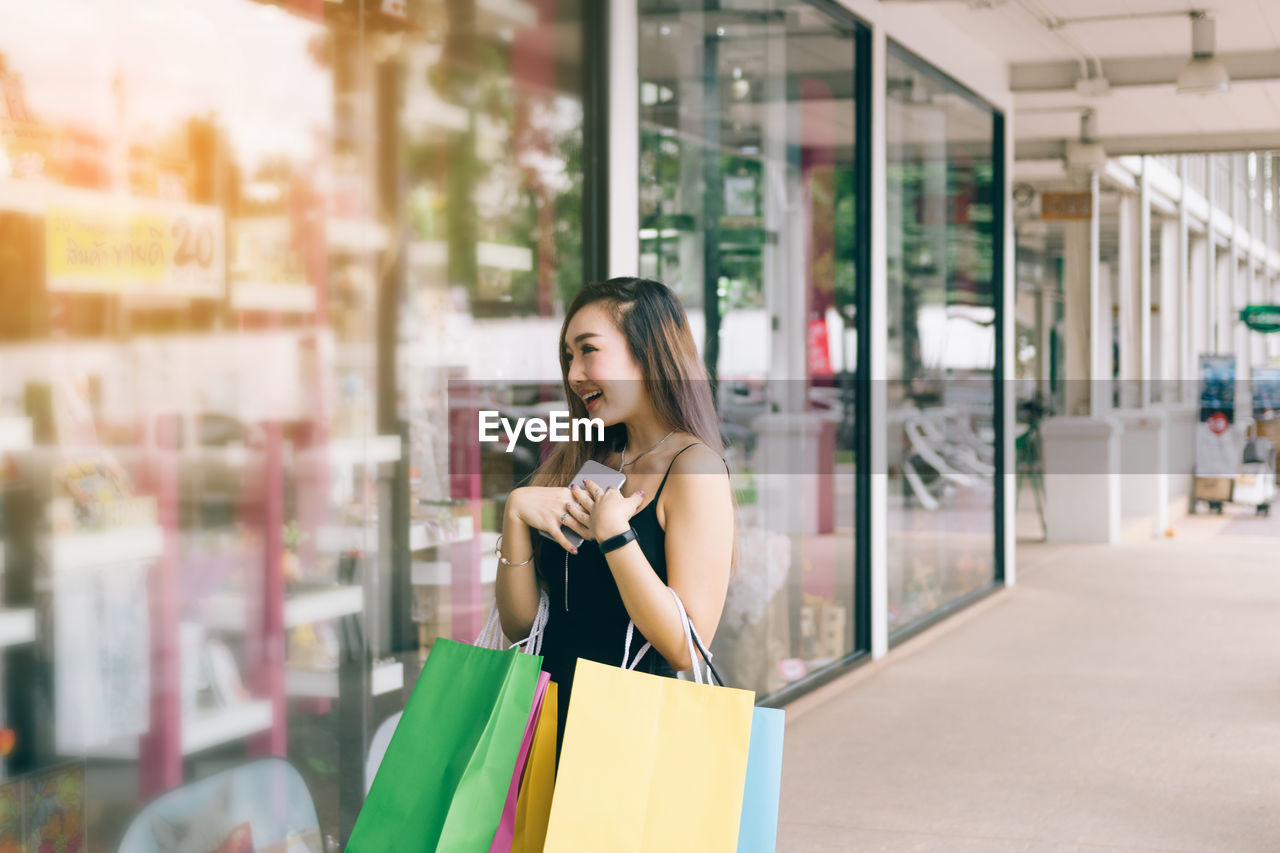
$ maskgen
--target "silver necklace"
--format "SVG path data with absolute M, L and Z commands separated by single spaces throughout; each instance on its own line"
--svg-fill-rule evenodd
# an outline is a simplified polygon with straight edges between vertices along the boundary
M 637 456 L 629 462 L 626 459 L 626 447 L 624 446 L 621 457 L 621 462 L 619 466 L 620 473 L 622 468 L 629 464 L 633 464 L 645 455 L 656 449 L 674 433 L 674 430 L 670 430 L 661 440 Z

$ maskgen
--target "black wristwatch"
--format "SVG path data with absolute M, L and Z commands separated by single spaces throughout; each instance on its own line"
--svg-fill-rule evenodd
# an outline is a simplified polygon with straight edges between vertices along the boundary
M 620 534 L 605 540 L 599 543 L 599 548 L 602 554 L 606 554 L 624 546 L 628 543 L 636 539 L 636 532 L 630 526 L 627 530 Z

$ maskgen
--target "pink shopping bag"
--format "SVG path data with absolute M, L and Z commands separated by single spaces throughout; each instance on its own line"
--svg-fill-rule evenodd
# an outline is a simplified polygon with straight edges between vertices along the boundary
M 517 802 L 529 753 L 546 693 L 550 675 L 543 671 L 539 677 L 522 744 L 519 751 L 507 797 L 499 825 L 490 848 L 490 853 L 510 853 L 513 842 Z

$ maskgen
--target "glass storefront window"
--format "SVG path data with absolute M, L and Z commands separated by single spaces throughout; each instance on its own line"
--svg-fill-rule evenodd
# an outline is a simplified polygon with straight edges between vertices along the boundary
M 366 94 L 370 57 L 358 47 L 363 23 L 315 8 L 283 8 L 251 2 L 144 2 L 89 4 L 60 0 L 46 4 L 0 3 L 0 77 L 6 104 L 0 119 L 0 273 L 7 310 L 0 343 L 0 416 L 18 439 L 5 448 L 10 476 L 4 494 L 6 612 L 36 625 L 6 650 L 5 676 L 24 686 L 9 692 L 5 721 L 15 741 L 4 766 L 27 833 L 75 849 L 87 835 L 108 850 L 124 839 L 175 847 L 198 831 L 215 846 L 256 831 L 255 844 L 295 844 L 318 851 L 343 831 L 338 817 L 349 799 L 337 776 L 359 766 L 362 717 L 374 701 L 404 685 L 404 665 L 364 638 L 377 619 L 383 479 L 400 455 L 399 439 L 377 435 L 374 358 L 377 256 L 389 230 L 377 215 L 368 156 L 373 129 L 345 105 Z M 256 791 L 278 786 L 282 800 L 251 806 Z M 191 784 L 227 769 L 214 786 Z
M 469 642 L 478 635 L 493 595 L 496 563 L 492 556 L 501 528 L 505 498 L 537 468 L 544 445 L 523 441 L 509 454 L 504 444 L 477 443 L 478 410 L 498 411 L 505 417 L 547 416 L 564 405 L 557 346 L 564 309 L 583 284 L 583 85 L 580 2 L 514 3 L 507 16 L 477 8 L 473 23 L 450 19 L 441 33 L 410 43 L 405 52 L 404 168 L 405 210 L 409 233 L 406 296 L 397 345 L 410 450 L 410 527 L 435 511 L 451 513 L 471 532 L 445 549 L 411 549 L 413 638 L 423 659 L 439 635 Z
M 891 43 L 887 62 L 888 344 L 888 450 L 889 480 L 888 531 L 889 623 L 891 636 L 946 606 L 993 584 L 995 577 L 995 403 L 996 327 L 1000 321 L 995 232 L 996 169 L 994 164 L 996 117 L 989 106 L 903 49 Z
M 580 3 L 515 1 L 497 4 L 296 0 L 54 0 L 39 4 L 0 0 L 0 512 L 4 546 L 0 633 L 6 701 L 0 720 L 0 845 L 22 832 L 74 849 L 222 849 L 341 850 L 366 793 L 366 760 L 403 706 L 435 635 L 474 639 L 489 599 L 498 503 L 537 458 L 452 452 L 476 445 L 474 432 L 453 436 L 474 407 L 536 406 L 559 377 L 555 340 L 564 303 L 582 286 L 582 91 Z M 468 382 L 507 381 L 498 400 L 475 399 Z
M 739 562 L 713 648 L 731 683 L 768 695 L 847 656 L 855 647 L 855 416 L 857 256 L 856 186 L 856 26 L 801 2 L 730 2 L 673 10 L 668 3 L 640 2 L 640 273 L 672 286 L 685 304 L 709 373 L 718 383 L 718 404 L 738 501 Z

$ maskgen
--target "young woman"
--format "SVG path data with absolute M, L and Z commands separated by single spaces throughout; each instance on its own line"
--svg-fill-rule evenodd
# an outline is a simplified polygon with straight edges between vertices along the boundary
M 711 393 L 683 308 L 668 287 L 646 279 L 618 278 L 586 286 L 568 308 L 560 338 L 562 378 L 572 418 L 600 418 L 605 425 L 603 441 L 561 443 L 532 477 L 533 485 L 513 490 L 505 506 L 496 593 L 502 632 L 514 639 L 527 637 L 537 612 L 541 588 L 548 590 L 551 607 L 542 647 L 544 668 L 558 685 L 560 733 L 564 728 L 576 662 L 579 657 L 620 666 L 628 622 L 636 624 L 632 655 L 647 642 L 653 644 L 636 669 L 669 677 L 692 666 L 677 607 L 666 587 L 676 590 L 701 638 L 710 645 L 722 613 L 734 555 L 734 503 Z M 627 475 L 621 491 L 588 481 L 584 489 L 567 487 L 582 464 L 591 458 Z M 581 535 L 585 541 L 575 550 L 561 530 L 561 524 Z M 534 532 L 550 532 L 554 541 Z

